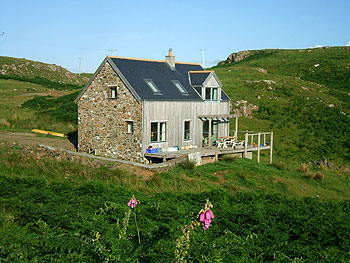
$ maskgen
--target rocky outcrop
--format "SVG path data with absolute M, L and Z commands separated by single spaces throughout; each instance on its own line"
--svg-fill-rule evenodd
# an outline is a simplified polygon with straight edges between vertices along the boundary
M 228 63 L 237 62 L 242 60 L 250 56 L 251 55 L 249 51 L 241 51 L 239 52 L 230 54 L 228 58 L 226 59 L 226 63 Z
M 252 118 L 252 115 L 253 111 L 257 111 L 259 108 L 258 106 L 248 102 L 249 101 L 243 100 L 239 100 L 237 101 L 231 101 L 232 112 L 240 116 L 243 116 L 250 119 Z

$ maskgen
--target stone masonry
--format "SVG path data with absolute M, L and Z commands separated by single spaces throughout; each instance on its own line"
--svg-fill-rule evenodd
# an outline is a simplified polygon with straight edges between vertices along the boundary
M 142 145 L 142 102 L 138 102 L 127 88 L 123 82 L 112 68 L 107 61 L 100 71 L 86 90 L 78 102 L 78 147 L 79 151 L 93 153 L 102 156 L 106 156 L 134 161 L 139 162 L 143 162 Z M 110 98 L 110 85 L 118 86 L 117 98 Z M 126 121 L 133 121 L 134 133 L 127 133 L 127 126 Z

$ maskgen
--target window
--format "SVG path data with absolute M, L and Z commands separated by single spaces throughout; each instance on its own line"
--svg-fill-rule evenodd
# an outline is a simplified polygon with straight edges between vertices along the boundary
M 133 121 L 126 121 L 126 132 L 130 134 L 133 134 L 134 130 L 134 128 Z
M 205 99 L 208 100 L 218 100 L 218 91 L 219 91 L 218 87 L 207 87 L 205 90 Z
M 109 86 L 109 98 L 115 98 L 113 99 L 117 98 L 117 95 L 118 91 L 117 93 L 118 89 L 118 86 Z
M 166 141 L 166 122 L 151 122 L 151 142 L 161 142 Z
M 160 91 L 153 81 L 148 79 L 143 80 L 145 81 L 148 86 L 153 92 L 153 93 L 157 95 L 161 95 L 161 92 Z
M 190 121 L 185 121 L 184 124 L 184 139 L 186 140 L 190 140 Z
M 172 82 L 176 87 L 182 94 L 183 95 L 188 95 L 188 92 L 187 91 L 181 84 L 178 80 L 172 80 Z

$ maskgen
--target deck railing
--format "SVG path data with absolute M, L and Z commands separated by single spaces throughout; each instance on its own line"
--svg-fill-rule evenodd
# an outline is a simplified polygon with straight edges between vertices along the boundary
M 257 150 L 257 160 L 259 164 L 260 162 L 260 151 L 263 149 L 270 149 L 270 164 L 272 164 L 273 141 L 273 132 L 266 132 L 250 133 L 246 132 L 245 135 L 245 144 L 244 155 L 247 155 L 248 149 L 249 148 L 256 148 Z M 254 139 L 255 138 L 258 140 L 254 141 Z

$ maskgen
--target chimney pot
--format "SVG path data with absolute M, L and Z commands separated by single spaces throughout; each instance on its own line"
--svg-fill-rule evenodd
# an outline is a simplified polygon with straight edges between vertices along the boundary
M 171 70 L 175 70 L 176 69 L 175 66 L 175 56 L 173 56 L 172 52 L 172 48 L 169 48 L 169 51 L 167 56 L 165 56 L 165 61 L 170 68 Z

